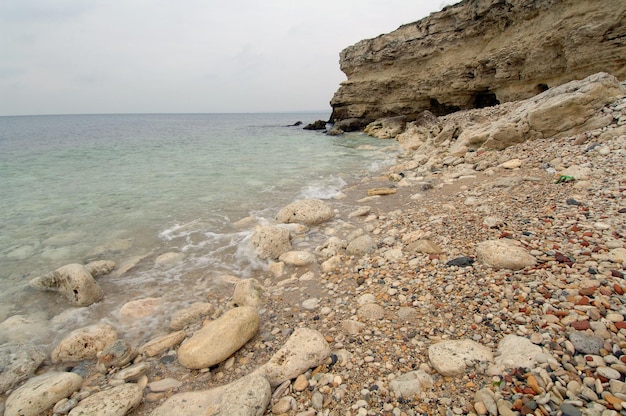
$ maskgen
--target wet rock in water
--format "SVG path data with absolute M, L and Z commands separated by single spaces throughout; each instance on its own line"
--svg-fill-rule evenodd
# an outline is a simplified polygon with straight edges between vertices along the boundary
M 309 225 L 317 225 L 331 220 L 334 216 L 334 212 L 333 207 L 321 200 L 315 199 L 306 199 L 293 202 L 280 210 L 276 216 L 276 220 L 281 223 L 295 223 Z
M 178 388 L 183 385 L 181 381 L 177 380 L 170 377 L 152 382 L 147 385 L 148 389 L 152 392 L 164 392 Z
M 425 389 L 429 389 L 433 387 L 433 381 L 431 376 L 420 369 L 419 371 L 413 371 L 399 376 L 391 381 L 389 385 L 390 389 L 398 396 L 411 397 L 422 392 Z
M 475 261 L 476 260 L 472 258 L 467 256 L 461 256 L 463 257 L 458 257 L 449 261 L 446 263 L 448 266 L 467 267 L 471 266 Z
M 138 352 L 147 356 L 152 357 L 177 346 L 184 340 L 186 336 L 184 331 L 180 330 L 175 332 L 164 335 L 153 339 L 147 342 L 138 349 Z
M 428 350 L 429 359 L 432 365 L 441 375 L 448 376 L 462 375 L 468 366 L 471 367 L 480 362 L 489 362 L 493 361 L 493 354 L 489 348 L 471 340 L 452 340 L 450 341 L 444 341 L 431 345 Z
M 100 371 L 104 371 L 111 367 L 122 367 L 127 364 L 137 356 L 137 351 L 125 340 L 118 339 L 106 348 L 100 353 L 97 354 L 98 357 L 97 366 Z
M 280 255 L 285 252 L 291 250 L 291 239 L 289 231 L 285 228 L 274 226 L 262 226 L 260 225 L 255 227 L 252 235 L 250 241 L 251 246 L 259 258 L 264 259 L 270 259 L 277 260 Z
M 87 360 L 96 358 L 98 352 L 102 351 L 115 342 L 117 338 L 117 330 L 109 324 L 95 324 L 75 330 L 66 336 L 54 349 L 51 354 L 51 358 L 53 362 L 69 362 Z
M 164 253 L 158 256 L 155 260 L 155 264 L 159 266 L 172 266 L 180 262 L 184 259 L 184 254 L 179 252 L 167 252 L 169 253 Z
M 0 346 L 0 395 L 11 389 L 20 382 L 34 374 L 35 371 L 45 359 L 45 354 L 32 344 L 11 344 Z
M 156 298 L 150 297 L 135 300 L 125 303 L 120 309 L 119 313 L 120 319 L 128 321 L 131 320 L 135 320 L 153 315 L 157 309 L 163 302 L 163 298 Z
M 260 323 L 260 318 L 256 308 L 245 306 L 229 310 L 217 319 L 209 323 L 199 330 L 189 339 L 181 345 L 178 351 L 178 358 L 181 365 L 191 369 L 198 369 L 207 368 L 222 362 L 248 342 L 258 330 Z
M 48 327 L 49 323 L 45 317 L 40 314 L 34 314 L 32 315 L 14 315 L 9 317 L 0 323 L 0 343 L 4 344 L 6 343 L 17 344 L 28 343 L 34 338 L 38 336 Z
M 263 292 L 262 286 L 255 278 L 250 278 L 248 279 L 244 279 L 236 283 L 231 304 L 234 307 L 248 306 L 257 308 L 261 306 L 262 304 L 261 296 Z
M 297 328 L 278 352 L 266 363 L 252 373 L 266 377 L 272 387 L 277 386 L 287 380 L 291 380 L 311 368 L 320 365 L 327 359 L 330 354 L 330 348 L 325 338 L 319 331 L 306 328 Z
M 150 367 L 147 362 L 143 361 L 125 368 L 121 370 L 114 374 L 113 379 L 116 380 L 122 380 L 126 382 L 131 381 L 135 381 L 142 377 L 149 369 Z
M 327 122 L 323 120 L 316 120 L 315 122 L 307 124 L 303 129 L 308 130 L 325 130 Z
M 101 260 L 97 261 L 94 261 L 84 265 L 87 270 L 94 278 L 106 275 L 110 273 L 115 269 L 117 265 L 114 261 L 108 260 Z
M 356 238 L 350 242 L 346 248 L 347 253 L 353 255 L 362 255 L 370 253 L 377 249 L 377 242 L 371 236 L 367 235 L 363 235 Z
M 316 262 L 316 258 L 314 254 L 306 251 L 289 251 L 284 253 L 279 256 L 279 261 L 283 262 L 288 265 L 297 266 L 306 266 L 312 264 Z
M 31 379 L 11 393 L 7 399 L 5 405 L 5 415 L 34 416 L 39 416 L 43 414 L 60 400 L 69 396 L 81 387 L 82 383 L 82 377 L 75 373 L 51 371 Z
M 492 267 L 514 270 L 520 270 L 526 267 L 532 266 L 536 264 L 536 259 L 526 250 L 507 240 L 490 240 L 477 243 L 476 251 L 478 260 Z
M 170 323 L 170 329 L 175 330 L 181 330 L 187 325 L 196 321 L 203 317 L 208 315 L 213 312 L 214 308 L 212 304 L 204 302 L 197 302 L 184 309 L 175 312 L 172 317 Z
M 221 416 L 239 415 L 244 416 L 262 416 L 269 404 L 271 396 L 271 388 L 268 382 L 264 377 L 257 375 L 249 375 L 227 385 L 204 391 L 186 392 L 173 395 L 152 412 L 151 416 L 167 416 L 178 414 L 189 416 L 204 416 L 208 415 Z
M 88 306 L 102 298 L 103 294 L 102 290 L 89 271 L 85 266 L 78 264 L 68 264 L 46 275 L 35 278 L 29 281 L 29 286 L 36 289 L 46 291 L 56 291 L 62 294 L 72 305 L 79 306 Z
M 90 396 L 79 402 L 77 406 L 69 412 L 69 416 L 90 416 L 94 415 L 103 416 L 124 416 L 140 404 L 143 396 L 143 389 L 134 383 L 126 383 L 107 390 L 101 391 Z

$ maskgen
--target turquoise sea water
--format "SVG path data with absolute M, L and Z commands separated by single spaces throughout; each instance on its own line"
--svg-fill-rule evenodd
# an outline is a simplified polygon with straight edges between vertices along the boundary
M 135 269 L 106 283 L 104 303 L 111 309 L 132 297 L 158 295 L 166 292 L 184 298 L 198 289 L 195 282 L 199 280 L 210 286 L 212 277 L 228 273 L 242 278 L 263 267 L 246 249 L 251 227 L 235 227 L 232 223 L 250 215 L 268 221 L 286 203 L 305 197 L 333 198 L 345 184 L 368 174 L 392 159 L 385 148 L 389 143 L 358 134 L 335 137 L 287 126 L 301 120 L 305 123 L 328 118 L 326 113 L 282 114 L 93 115 L 0 117 L 0 306 L 0 322 L 11 316 L 30 313 L 42 305 L 49 305 L 43 319 L 50 320 L 65 305 L 56 295 L 38 292 L 27 287 L 28 280 L 66 264 L 109 258 L 121 264 L 128 259 L 145 258 Z M 155 265 L 154 257 L 167 252 L 181 253 L 182 261 L 167 267 Z

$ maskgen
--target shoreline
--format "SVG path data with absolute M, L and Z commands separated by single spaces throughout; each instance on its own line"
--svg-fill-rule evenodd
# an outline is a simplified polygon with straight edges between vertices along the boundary
M 266 414 L 309 415 L 340 415 L 495 414 L 516 414 L 548 414 L 619 410 L 626 399 L 625 366 L 626 346 L 624 264 L 611 255 L 625 250 L 626 234 L 626 132 L 613 136 L 603 133 L 624 128 L 615 120 L 608 126 L 559 138 L 535 139 L 502 149 L 466 153 L 489 167 L 467 174 L 444 152 L 434 153 L 441 163 L 424 175 L 409 166 L 416 152 L 412 150 L 384 175 L 346 186 L 346 198 L 330 202 L 337 212 L 333 221 L 308 228 L 324 238 L 336 237 L 347 243 L 357 229 L 372 237 L 377 247 L 367 254 L 353 255 L 341 251 L 335 268 L 317 273 L 317 268 L 289 267 L 279 276 L 261 272 L 260 327 L 257 333 L 228 359 L 207 369 L 189 370 L 178 364 L 175 345 L 135 361 L 149 366 L 136 381 L 144 388 L 142 403 L 128 415 L 147 416 L 179 393 L 203 391 L 239 380 L 267 362 L 299 327 L 321 332 L 330 348 L 330 357 L 275 389 Z M 516 270 L 485 264 L 476 251 L 477 244 L 489 240 L 508 241 L 530 253 L 536 263 Z M 433 357 L 432 346 L 451 340 L 468 340 L 488 349 L 492 358 L 468 358 L 459 368 L 443 370 Z M 497 358 L 514 355 L 499 348 L 508 335 L 527 340 L 537 350 L 526 368 L 497 369 Z M 86 362 L 81 392 L 107 391 L 119 368 L 97 373 L 94 361 Z M 208 317 L 216 318 L 230 307 L 234 281 L 206 299 L 215 309 Z M 550 169 L 560 171 L 575 165 L 589 168 L 588 177 L 560 183 Z M 407 375 L 426 378 L 410 394 L 399 390 L 397 382 Z M 626 97 L 604 107 L 617 114 L 626 121 Z M 397 193 L 373 198 L 366 195 L 370 188 L 393 188 Z M 201 328 L 200 319 L 184 327 L 187 338 Z M 311 241 L 305 232 L 297 234 L 294 247 Z M 174 386 L 161 391 L 152 383 L 175 380 Z M 38 372 L 65 366 L 45 364 Z M 447 262 L 464 257 L 469 264 Z M 370 206 L 355 216 L 358 207 Z M 443 362 L 455 362 L 451 354 Z M 315 251 L 323 259 L 322 249 Z

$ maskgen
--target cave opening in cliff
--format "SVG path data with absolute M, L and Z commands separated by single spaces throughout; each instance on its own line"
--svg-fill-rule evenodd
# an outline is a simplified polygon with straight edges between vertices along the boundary
M 482 92 L 476 93 L 473 98 L 473 108 L 482 108 L 494 106 L 500 104 L 500 102 L 497 98 L 495 94 L 488 90 Z
M 431 97 L 430 102 L 430 110 L 434 115 L 438 116 L 442 116 L 462 110 L 461 107 L 454 105 L 449 105 L 444 103 L 440 103 L 437 99 Z

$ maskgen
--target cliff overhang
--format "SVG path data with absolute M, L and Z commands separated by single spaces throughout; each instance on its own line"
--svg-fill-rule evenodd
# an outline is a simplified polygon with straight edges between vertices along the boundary
M 393 32 L 360 42 L 343 50 L 340 55 L 340 68 L 348 76 L 331 100 L 332 112 L 331 123 L 350 119 L 350 129 L 360 128 L 377 119 L 405 115 L 410 121 L 426 109 L 436 115 L 444 115 L 455 111 L 526 99 L 553 87 L 603 71 L 622 79 L 626 78 L 626 3 L 612 0 L 581 1 L 567 0 L 465 0 L 416 22 L 404 25 Z

